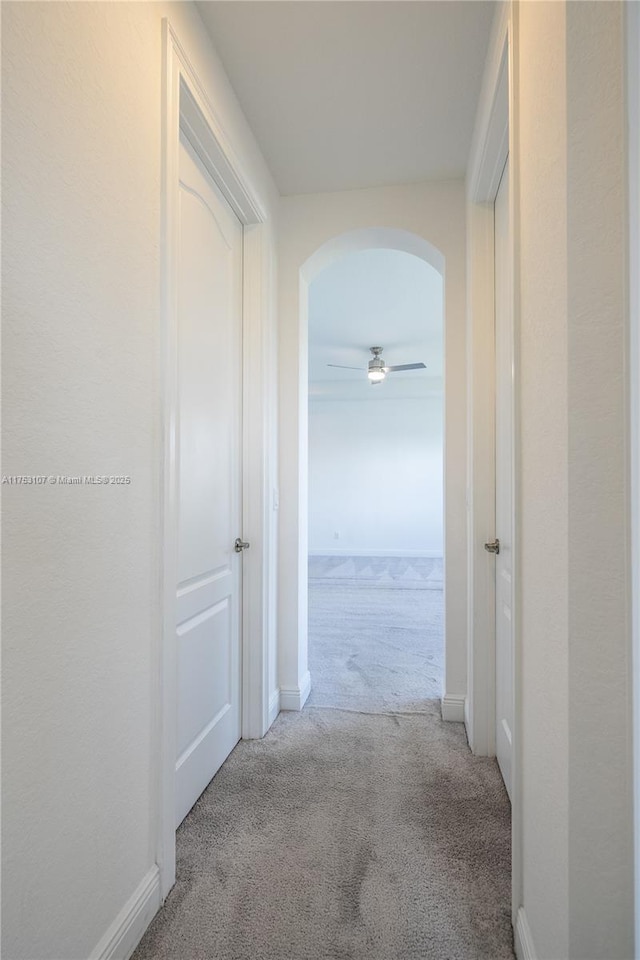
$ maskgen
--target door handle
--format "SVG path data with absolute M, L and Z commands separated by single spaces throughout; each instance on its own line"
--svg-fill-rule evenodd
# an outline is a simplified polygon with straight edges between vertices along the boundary
M 235 542 L 234 547 L 236 553 L 240 553 L 249 548 L 251 543 L 243 541 L 241 538 L 236 538 Z
M 488 542 L 484 542 L 484 549 L 488 552 L 496 555 L 500 553 L 500 541 L 496 538 L 495 540 Z

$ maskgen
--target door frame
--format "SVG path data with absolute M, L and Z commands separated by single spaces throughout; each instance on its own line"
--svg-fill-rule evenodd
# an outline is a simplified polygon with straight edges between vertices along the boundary
M 177 419 L 177 300 L 179 169 L 180 130 L 184 133 L 243 226 L 242 335 L 242 528 L 237 534 L 251 541 L 251 549 L 243 555 L 243 585 L 241 615 L 242 711 L 242 738 L 261 738 L 270 725 L 268 640 L 270 611 L 271 539 L 269 531 L 269 401 L 271 382 L 267 312 L 264 307 L 266 278 L 270 269 L 267 217 L 217 117 L 203 85 L 167 18 L 163 22 L 161 291 L 161 348 L 160 367 L 162 460 L 161 477 L 161 639 L 158 656 L 153 755 L 157 758 L 153 792 L 159 796 L 155 853 L 160 872 L 161 894 L 163 900 L 175 882 L 175 784 L 177 685 L 176 601 L 178 510 L 176 479 L 175 430 Z
M 309 460 L 308 439 L 309 417 L 309 381 L 308 377 L 309 355 L 309 308 L 311 284 L 325 269 L 343 257 L 358 252 L 376 249 L 389 249 L 415 256 L 433 268 L 440 276 L 442 284 L 443 367 L 446 360 L 446 331 L 447 310 L 446 287 L 446 258 L 442 251 L 424 237 L 412 231 L 394 227 L 377 226 L 353 228 L 324 241 L 299 267 L 298 344 L 298 383 L 299 391 L 298 454 L 295 461 L 299 478 L 298 495 L 298 522 L 296 539 L 297 563 L 298 642 L 303 666 L 302 679 L 297 690 L 286 691 L 281 703 L 283 709 L 301 710 L 312 688 L 313 678 L 308 669 L 308 580 Z M 443 601 L 445 667 L 442 696 L 440 700 L 442 717 L 448 721 L 462 721 L 462 695 L 448 693 L 446 681 L 447 639 L 450 635 L 445 600 L 447 588 L 447 517 L 446 508 L 447 466 L 445 452 L 447 413 L 445 380 L 443 376 L 442 409 L 443 548 L 442 553 L 444 584 Z
M 465 707 L 465 723 L 470 746 L 475 755 L 495 756 L 495 563 L 484 550 L 484 542 L 495 537 L 495 308 L 494 203 L 506 160 L 509 156 L 509 216 L 513 325 L 513 438 L 511 471 L 513 495 L 512 529 L 513 545 L 513 695 L 514 699 L 512 744 L 512 920 L 518 936 L 522 901 L 522 785 L 521 762 L 520 536 L 519 411 L 519 279 L 515 254 L 518 231 L 517 177 L 518 163 L 515 108 L 514 29 L 517 5 L 507 0 L 496 11 L 478 109 L 467 181 L 469 302 L 468 307 L 468 564 L 469 601 L 468 608 L 468 692 Z
M 628 239 L 629 245 L 627 266 L 629 287 L 629 394 L 630 459 L 631 573 L 632 660 L 633 664 L 633 743 L 635 848 L 634 855 L 635 893 L 635 958 L 640 957 L 640 593 L 638 586 L 640 579 L 640 304 L 640 278 L 638 270 L 640 259 L 640 192 L 637 175 L 640 162 L 640 5 L 628 3 L 625 8 L 625 25 L 627 48 L 626 81 L 627 116 L 627 152 L 629 208 Z

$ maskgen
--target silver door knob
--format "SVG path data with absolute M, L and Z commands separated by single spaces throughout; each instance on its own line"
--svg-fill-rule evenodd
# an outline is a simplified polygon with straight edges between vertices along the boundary
M 235 542 L 234 547 L 236 553 L 240 553 L 244 550 L 250 548 L 250 543 L 244 541 L 240 538 L 236 538 Z
M 500 553 L 500 542 L 497 538 L 494 540 L 489 542 L 485 542 L 484 549 L 488 552 L 496 555 Z

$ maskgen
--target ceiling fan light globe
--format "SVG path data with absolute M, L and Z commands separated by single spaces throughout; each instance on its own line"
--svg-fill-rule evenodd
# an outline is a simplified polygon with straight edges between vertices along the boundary
M 368 378 L 372 383 L 376 383 L 380 382 L 384 379 L 386 374 L 384 369 L 378 368 L 368 370 Z

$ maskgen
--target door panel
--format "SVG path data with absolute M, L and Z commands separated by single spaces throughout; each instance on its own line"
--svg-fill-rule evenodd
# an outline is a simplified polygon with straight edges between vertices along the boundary
M 240 738 L 241 694 L 240 645 L 241 557 L 233 551 L 234 539 L 241 531 L 241 327 L 242 227 L 188 143 L 180 138 L 180 239 L 178 289 L 178 410 L 176 436 L 179 469 L 178 488 L 179 509 L 177 611 L 178 693 L 176 787 L 176 822 L 179 824 Z
M 211 720 L 222 712 L 228 710 L 232 699 L 230 678 L 232 665 L 227 642 L 231 625 L 229 596 L 179 626 L 177 631 L 180 642 L 178 731 L 181 738 L 178 744 L 178 755 L 182 756 Z
M 500 551 L 496 559 L 496 755 L 507 790 L 511 797 L 513 703 L 512 545 L 513 495 L 512 463 L 513 459 L 513 355 L 512 283 L 509 250 L 509 163 L 507 159 L 495 203 L 495 322 L 496 374 L 496 534 L 500 542 Z

